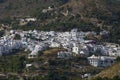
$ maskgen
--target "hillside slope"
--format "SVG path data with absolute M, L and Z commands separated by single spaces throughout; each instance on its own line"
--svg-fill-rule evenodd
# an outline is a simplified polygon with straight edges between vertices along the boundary
M 1 13 L 0 17 L 3 17 L 4 14 L 4 16 L 23 15 L 29 15 L 33 12 L 37 10 L 41 10 L 48 7 L 49 6 L 54 5 L 56 7 L 62 7 L 71 9 L 70 13 L 71 12 L 73 13 L 77 14 L 75 13 L 80 13 L 84 15 L 94 16 L 91 14 L 94 14 L 94 12 L 96 13 L 97 11 L 101 13 L 102 14 L 110 15 L 110 14 L 119 12 L 120 10 L 120 5 L 119 7 L 120 1 L 118 0 L 101 0 L 103 1 L 97 0 L 0 0 L 0 15 Z
M 97 76 L 104 77 L 113 78 L 115 76 L 120 76 L 120 63 L 118 63 L 116 64 L 111 67 L 107 69 L 102 71 L 102 72 L 97 75 Z
M 39 20 L 35 23 L 30 23 L 29 25 L 22 27 L 28 30 L 28 28 L 32 29 L 49 30 L 70 30 L 73 28 L 79 28 L 80 30 L 87 31 L 93 30 L 98 31 L 95 27 L 99 27 L 101 31 L 102 30 L 104 29 L 113 30 L 112 28 L 116 26 L 119 27 L 120 27 L 120 1 L 118 0 L 0 0 L 0 20 L 7 19 L 7 20 L 9 19 L 8 17 L 12 18 L 15 17 L 21 17 L 23 18 L 27 16 L 37 17 L 38 19 Z M 52 6 L 54 9 L 51 11 L 46 12 L 48 13 L 43 13 L 41 12 L 45 9 Z M 113 33 L 116 34 L 118 34 L 118 30 L 117 33 Z M 32 26 L 36 26 L 36 28 L 34 27 Z M 16 27 L 19 28 L 21 27 Z M 4 20 L 3 22 L 5 22 Z M 29 27 L 30 26 L 32 27 Z
M 39 10 L 40 8 L 40 10 L 44 8 L 46 8 L 51 5 L 58 5 L 59 1 L 57 0 L 0 0 L 0 15 L 1 13 L 0 17 L 2 18 L 8 16 L 22 16 L 20 17 L 24 16 L 28 16 L 33 12 L 36 10 Z

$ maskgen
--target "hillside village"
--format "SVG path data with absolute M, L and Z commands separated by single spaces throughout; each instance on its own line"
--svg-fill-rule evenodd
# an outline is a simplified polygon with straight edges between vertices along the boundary
M 94 0 L 16 0 L 0 0 L 0 58 L 0 80 L 120 80 L 120 74 L 119 76 L 120 71 L 118 67 L 120 66 L 120 8 L 120 0 L 102 0 L 104 1 Z
M 90 64 L 96 67 L 103 67 L 110 66 L 114 63 L 117 56 L 120 56 L 120 47 L 118 44 L 110 43 L 99 44 L 93 40 L 86 40 L 84 39 L 87 34 L 92 34 L 94 33 L 94 35 L 96 34 L 95 32 L 84 32 L 82 31 L 78 32 L 77 29 L 73 29 L 69 32 L 64 32 L 48 31 L 38 31 L 36 30 L 24 31 L 10 30 L 9 34 L 5 35 L 6 36 L 1 37 L 0 42 L 1 46 L 0 47 L 0 55 L 8 55 L 14 52 L 16 51 L 14 50 L 21 50 L 30 51 L 29 55 L 28 53 L 28 58 L 37 58 L 38 54 L 39 51 L 43 51 L 48 49 L 49 48 L 63 48 L 67 50 L 62 51 L 58 51 L 57 56 L 57 58 L 71 58 L 75 56 L 80 56 L 87 57 Z M 107 33 L 106 35 L 108 35 Z M 15 38 L 16 37 L 18 38 Z

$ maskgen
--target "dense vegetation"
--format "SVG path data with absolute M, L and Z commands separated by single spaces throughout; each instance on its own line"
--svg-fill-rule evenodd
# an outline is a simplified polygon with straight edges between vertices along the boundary
M 5 78 L 7 80 L 11 80 L 23 78 L 21 79 L 25 80 L 56 80 L 74 80 L 81 79 L 81 75 L 85 74 L 83 73 L 88 73 L 95 74 L 101 71 L 101 68 L 95 68 L 89 65 L 86 58 L 79 57 L 75 57 L 71 59 L 60 59 L 56 58 L 56 53 L 52 53 L 48 54 L 43 52 L 39 52 L 40 56 L 39 54 L 38 58 L 30 59 L 27 58 L 27 54 L 30 52 L 20 52 L 15 55 L 6 56 L 0 57 L 0 73 L 2 73 L 6 75 L 4 76 L 0 76 L 0 80 L 1 79 Z M 26 64 L 32 64 L 32 66 L 28 67 L 26 67 Z M 27 75 L 29 76 L 26 76 Z
M 4 35 L 5 31 L 3 30 L 1 30 L 0 33 L 0 37 L 2 37 Z

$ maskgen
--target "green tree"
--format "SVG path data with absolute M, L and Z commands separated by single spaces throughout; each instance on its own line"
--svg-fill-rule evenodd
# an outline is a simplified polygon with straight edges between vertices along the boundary
M 21 38 L 22 37 L 18 34 L 15 34 L 14 40 L 15 39 L 16 40 L 20 40 Z
M 117 74 L 116 76 L 114 76 L 112 80 L 120 80 L 120 78 Z

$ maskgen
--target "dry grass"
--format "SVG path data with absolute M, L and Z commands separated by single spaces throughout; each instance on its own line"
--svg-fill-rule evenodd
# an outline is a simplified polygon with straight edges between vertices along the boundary
M 107 68 L 97 75 L 97 76 L 104 77 L 112 78 L 117 75 L 120 76 L 120 63 L 117 63 L 112 66 L 113 67 Z
M 54 49 L 47 50 L 42 53 L 45 55 L 58 55 L 56 54 L 60 51 L 65 51 L 65 49 L 53 48 Z

